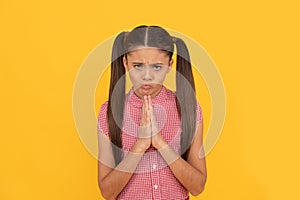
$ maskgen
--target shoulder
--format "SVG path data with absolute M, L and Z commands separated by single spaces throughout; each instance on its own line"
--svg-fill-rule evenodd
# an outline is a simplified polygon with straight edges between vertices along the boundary
M 196 101 L 196 122 L 198 123 L 202 121 L 203 119 L 202 109 L 197 99 Z
M 105 101 L 100 107 L 99 115 L 101 112 L 108 110 L 107 109 L 108 105 L 108 101 Z
M 98 119 L 101 119 L 106 118 L 107 109 L 108 105 L 108 101 L 104 102 L 100 107 L 100 109 L 98 115 Z
M 107 133 L 108 133 L 107 122 L 107 115 L 108 101 L 107 101 L 103 103 L 100 108 L 98 115 L 98 132 Z

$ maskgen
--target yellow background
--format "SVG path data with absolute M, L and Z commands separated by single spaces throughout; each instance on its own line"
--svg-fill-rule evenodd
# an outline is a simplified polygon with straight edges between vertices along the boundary
M 0 49 L 1 83 L 0 196 L 0 200 L 33 199 L 51 200 L 56 199 L 101 199 L 97 183 L 97 162 L 87 151 L 81 142 L 74 125 L 72 110 L 72 93 L 74 81 L 81 64 L 94 47 L 113 35 L 141 24 L 155 24 L 178 31 L 191 37 L 204 47 L 217 65 L 223 79 L 227 95 L 227 116 L 221 137 L 214 149 L 207 157 L 208 179 L 205 191 L 195 199 L 216 200 L 221 199 L 242 200 L 268 200 L 299 199 L 299 138 L 299 55 L 299 5 L 294 1 L 240 1 L 236 0 L 220 1 L 129 1 L 16 1 L 0 0 Z M 210 106 L 203 100 L 202 107 L 206 120 L 210 115 Z M 95 108 L 101 104 L 102 99 L 96 102 Z

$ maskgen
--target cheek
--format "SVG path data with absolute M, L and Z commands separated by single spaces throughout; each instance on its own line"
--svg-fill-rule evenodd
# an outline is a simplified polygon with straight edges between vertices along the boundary
M 155 74 L 155 80 L 154 78 L 155 82 L 159 83 L 163 83 L 164 80 L 167 74 L 168 73 L 163 72 L 161 73 L 159 73 Z
M 138 80 L 139 79 L 139 75 L 138 74 L 133 72 L 129 72 L 129 75 L 132 80 Z
M 140 80 L 140 78 L 138 74 L 136 73 L 129 72 L 129 76 L 132 83 L 134 85 L 138 84 L 138 83 Z

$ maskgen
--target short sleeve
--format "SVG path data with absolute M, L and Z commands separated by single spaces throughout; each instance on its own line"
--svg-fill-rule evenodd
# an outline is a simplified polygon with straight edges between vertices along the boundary
M 100 110 L 98 116 L 98 133 L 102 133 L 106 135 L 106 136 L 110 135 L 108 134 L 107 117 L 107 111 L 108 103 L 107 101 L 101 105 Z
M 199 103 L 198 102 L 197 100 L 196 116 L 197 114 L 196 118 L 196 122 L 197 124 L 203 120 L 202 109 Z

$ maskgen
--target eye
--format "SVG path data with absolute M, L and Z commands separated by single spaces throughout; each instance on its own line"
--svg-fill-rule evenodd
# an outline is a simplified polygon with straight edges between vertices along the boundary
M 132 66 L 134 67 L 132 68 L 138 69 L 136 70 L 140 70 L 144 67 L 142 65 L 136 64 Z
M 163 66 L 155 65 L 154 64 L 153 68 L 156 72 L 157 71 L 161 69 L 162 67 Z

